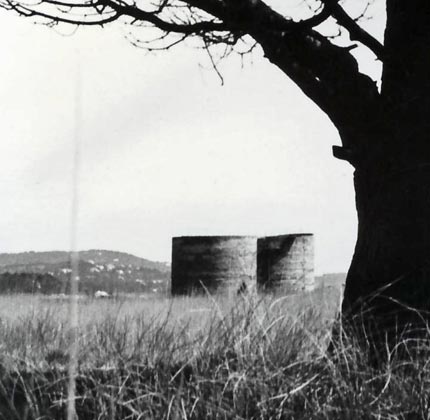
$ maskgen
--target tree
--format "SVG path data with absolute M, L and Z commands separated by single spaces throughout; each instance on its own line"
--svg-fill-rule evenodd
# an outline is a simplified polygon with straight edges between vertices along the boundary
M 393 339 L 393 330 L 425 320 L 430 304 L 430 148 L 426 118 L 430 107 L 430 55 L 427 50 L 430 45 L 430 3 L 426 0 L 385 0 L 387 16 L 384 43 L 380 42 L 360 26 L 360 20 L 346 12 L 343 2 L 338 0 L 307 0 L 311 16 L 300 20 L 285 16 L 260 0 L 36 0 L 33 4 L 16 0 L 0 0 L 1 7 L 27 17 L 42 21 L 50 26 L 59 24 L 84 25 L 105 25 L 118 21 L 133 27 L 153 27 L 160 35 L 154 40 L 132 37 L 133 44 L 152 50 L 167 49 L 189 38 L 200 40 L 209 53 L 216 70 L 216 62 L 212 54 L 213 48 L 223 47 L 223 56 L 235 51 L 245 55 L 259 45 L 270 62 L 280 68 L 331 120 L 339 132 L 343 146 L 333 147 L 334 156 L 349 162 L 355 169 L 354 181 L 358 219 L 358 238 L 346 285 L 342 312 L 351 319 L 358 313 L 368 335 L 380 330 Z M 358 44 L 370 50 L 383 64 L 380 90 L 372 79 L 361 72 L 351 50 Z M 340 46 L 320 29 L 325 22 L 334 22 L 351 40 L 348 46 Z

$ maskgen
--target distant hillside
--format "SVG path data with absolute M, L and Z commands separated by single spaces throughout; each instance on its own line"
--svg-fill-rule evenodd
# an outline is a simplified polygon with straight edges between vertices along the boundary
M 162 262 L 156 262 L 125 253 L 107 250 L 88 250 L 79 252 L 79 274 L 80 278 L 79 287 L 80 292 L 91 295 L 98 290 L 104 290 L 111 294 L 120 293 L 126 293 L 163 294 L 168 292 L 170 283 L 170 265 Z M 56 293 L 68 293 L 71 269 L 70 264 L 70 253 L 62 251 L 38 252 L 29 252 L 10 254 L 4 253 L 0 255 L 0 293 L 43 293 L 47 294 Z M 315 278 L 316 287 L 340 287 L 345 281 L 346 273 L 329 273 Z
M 169 264 L 162 262 L 156 262 L 142 258 L 126 253 L 107 250 L 88 250 L 78 252 L 81 260 L 87 261 L 98 264 L 104 264 L 115 263 L 119 265 L 130 265 L 134 267 L 142 267 L 150 269 L 155 269 L 161 272 L 170 272 L 170 268 Z M 30 251 L 19 253 L 0 253 L 0 267 L 8 266 L 21 265 L 54 264 L 69 263 L 70 256 L 70 252 L 60 251 L 56 251 L 38 252 Z
M 170 282 L 170 268 L 167 263 L 155 262 L 125 253 L 105 250 L 89 250 L 79 252 L 79 289 L 81 293 L 92 294 L 98 290 L 104 290 L 111 294 L 118 293 L 166 293 Z M 29 252 L 13 254 L 0 254 L 0 293 L 11 292 L 19 292 L 24 293 L 31 289 L 35 292 L 44 293 L 67 293 L 71 270 L 70 265 L 70 253 L 61 251 L 54 251 L 50 252 Z

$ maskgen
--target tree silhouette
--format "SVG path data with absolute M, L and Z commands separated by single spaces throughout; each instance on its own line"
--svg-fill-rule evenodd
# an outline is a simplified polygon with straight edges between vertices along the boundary
M 417 327 L 429 310 L 430 284 L 430 141 L 427 120 L 430 107 L 430 2 L 426 0 L 384 0 L 387 14 L 384 43 L 360 26 L 360 17 L 347 13 L 347 3 L 337 0 L 308 0 L 302 4 L 309 10 L 307 18 L 299 19 L 281 14 L 276 8 L 260 0 L 37 0 L 33 2 L 0 0 L 2 7 L 51 26 L 60 24 L 83 25 L 105 25 L 117 22 L 130 27 L 130 39 L 135 45 L 152 50 L 160 49 L 167 50 L 187 39 L 197 39 L 209 53 L 215 68 L 214 49 L 222 56 L 235 52 L 245 54 L 260 46 L 266 58 L 284 72 L 328 116 L 339 132 L 343 146 L 333 146 L 334 157 L 348 161 L 355 169 L 354 179 L 358 220 L 358 240 L 346 283 L 343 312 L 351 321 L 358 314 L 367 335 L 382 331 L 385 339 L 394 337 L 395 332 L 411 324 Z M 380 86 L 360 70 L 352 51 L 358 45 L 367 49 L 383 64 Z M 343 46 L 322 31 L 322 25 L 330 22 L 350 37 L 349 46 Z M 148 37 L 133 35 L 133 29 L 149 28 Z

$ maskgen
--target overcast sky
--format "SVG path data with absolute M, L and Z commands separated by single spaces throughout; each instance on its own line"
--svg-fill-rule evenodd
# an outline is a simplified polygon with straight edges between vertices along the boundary
M 70 221 L 75 115 L 76 70 L 80 61 L 82 80 L 81 163 L 79 173 L 78 245 L 80 249 L 101 248 L 129 252 L 150 259 L 170 261 L 171 237 L 179 235 L 220 235 L 225 234 L 274 235 L 299 232 L 313 232 L 316 237 L 316 269 L 317 273 L 345 271 L 350 263 L 356 235 L 356 220 L 351 166 L 332 157 L 331 146 L 339 143 L 337 132 L 326 117 L 288 78 L 256 52 L 243 69 L 237 56 L 221 64 L 226 84 L 222 85 L 202 52 L 183 46 L 167 53 L 148 54 L 131 46 L 124 38 L 124 30 L 120 27 L 82 29 L 67 37 L 0 10 L 0 128 L 0 194 L 1 198 L 0 252 L 65 249 L 70 248 Z M 377 74 L 378 67 L 371 58 L 364 58 L 365 66 L 370 73 Z M 379 9 L 376 19 L 368 24 L 378 29 L 383 18 Z

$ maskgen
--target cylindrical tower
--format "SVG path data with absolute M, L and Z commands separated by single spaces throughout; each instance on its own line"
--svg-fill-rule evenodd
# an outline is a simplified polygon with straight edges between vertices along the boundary
M 311 234 L 289 234 L 280 236 L 268 237 L 258 239 L 257 250 L 257 279 L 258 289 L 262 291 L 271 291 L 283 294 L 290 294 L 314 289 L 314 236 Z
M 172 295 L 210 292 L 232 294 L 255 287 L 256 283 L 256 268 L 257 238 L 248 236 L 196 236 L 192 237 L 175 237 L 172 241 Z

